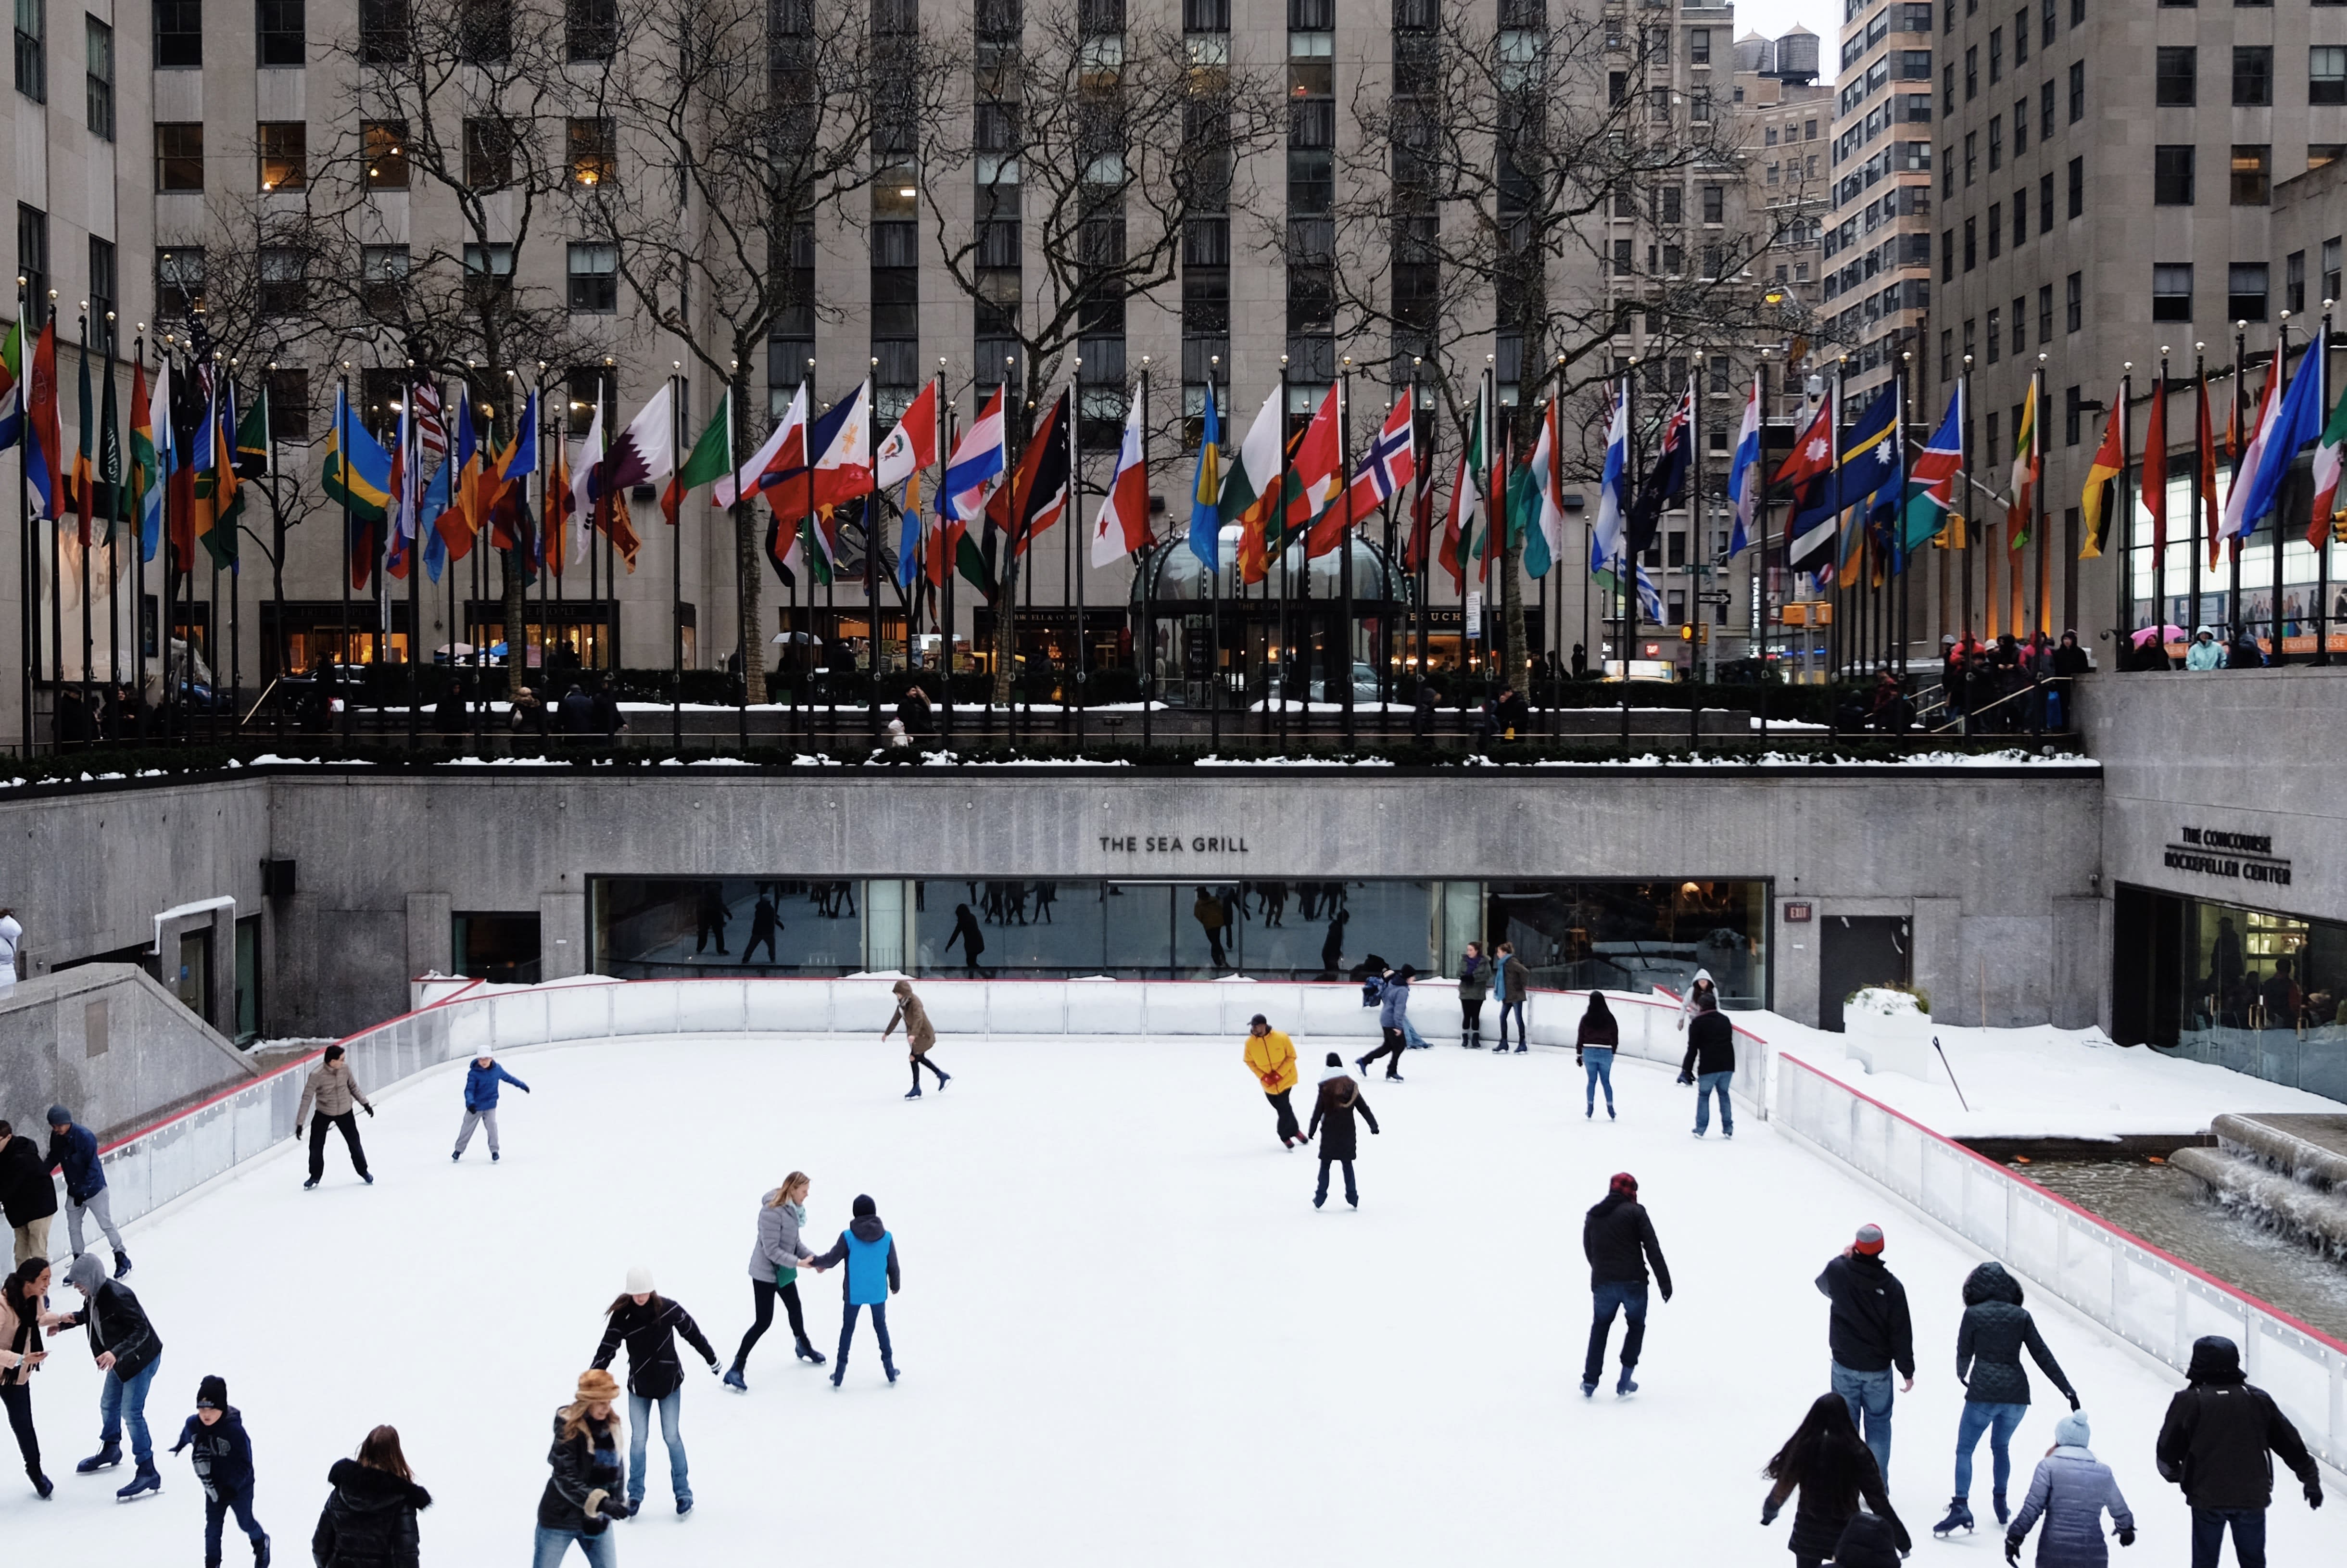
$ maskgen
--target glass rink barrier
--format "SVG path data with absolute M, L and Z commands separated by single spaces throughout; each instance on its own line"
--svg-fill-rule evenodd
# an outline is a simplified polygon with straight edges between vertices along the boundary
M 2239 1344 L 2249 1379 L 2270 1392 L 2317 1455 L 2336 1467 L 2347 1463 L 2347 1346 L 2116 1228 L 1997 1163 L 1884 1106 L 1792 1055 L 1778 1054 L 1775 1122 L 1866 1175 L 2106 1328 L 2180 1371 L 2188 1365 L 2192 1342 L 2202 1335 L 2221 1334 Z

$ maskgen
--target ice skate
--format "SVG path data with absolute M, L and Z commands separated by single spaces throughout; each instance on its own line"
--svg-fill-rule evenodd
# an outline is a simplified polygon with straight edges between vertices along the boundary
M 1945 1538 L 1959 1529 L 1968 1533 L 1974 1531 L 1974 1520 L 1964 1497 L 1952 1498 L 1948 1514 L 1932 1529 L 1935 1538 Z

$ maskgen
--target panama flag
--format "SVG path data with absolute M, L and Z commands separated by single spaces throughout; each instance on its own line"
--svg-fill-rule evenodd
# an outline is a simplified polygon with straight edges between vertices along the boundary
M 2234 471 L 2227 492 L 2217 538 L 2238 538 L 2254 526 L 2257 516 L 2247 509 L 2276 425 L 2275 416 L 2284 367 L 2278 356 L 2269 369 L 2249 442 Z
M 1761 456 L 1760 379 L 1756 373 L 1731 459 L 1727 488 L 1734 521 L 1728 552 L 1731 559 L 1750 545 L 1763 487 L 1760 472 Z
M 2347 445 L 2347 394 L 2342 395 L 2321 435 L 2314 458 L 2312 474 L 2314 492 L 2310 511 L 2308 540 L 2311 547 L 2321 550 L 2332 538 L 2342 466 L 2342 445 Z
M 1545 407 L 1529 466 L 1531 479 L 1536 493 L 1536 507 L 1525 536 L 1523 559 L 1527 574 L 1536 579 L 1544 578 L 1559 556 L 1564 521 L 1560 476 L 1560 412 L 1554 398 Z
M 935 465 L 938 459 L 938 385 L 934 379 L 917 395 L 874 456 L 876 485 L 884 491 L 906 483 L 918 471 Z
M 1142 399 L 1136 395 L 1131 398 L 1128 416 L 1107 494 L 1098 512 L 1092 530 L 1091 565 L 1100 568 L 1131 554 L 1148 543 L 1148 485 L 1142 417 Z
M 1628 398 L 1625 385 L 1616 387 L 1603 466 L 1598 517 L 1593 531 L 1590 568 L 1593 574 L 1603 571 L 1622 551 L 1627 509 L 1630 465 L 1628 445 Z

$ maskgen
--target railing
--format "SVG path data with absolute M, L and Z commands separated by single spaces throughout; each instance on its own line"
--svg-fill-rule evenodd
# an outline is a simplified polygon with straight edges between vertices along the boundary
M 2196 1337 L 2221 1333 L 2239 1343 L 2248 1377 L 2272 1395 L 2316 1454 L 2335 1466 L 2347 1462 L 2347 1346 L 2127 1233 L 1790 1055 L 1778 1055 L 1776 1123 L 1863 1173 L 2104 1327 L 2179 1371 L 2188 1367 Z

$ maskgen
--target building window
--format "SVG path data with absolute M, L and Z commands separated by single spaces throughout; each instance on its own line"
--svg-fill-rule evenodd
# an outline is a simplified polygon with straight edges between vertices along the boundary
M 1995 116 L 1991 118 L 1988 128 L 1988 169 L 1990 172 L 1996 172 L 2002 168 L 2004 158 L 2003 116 Z
M 569 309 L 575 313 L 615 313 L 618 299 L 615 247 L 608 244 L 573 242 L 568 248 Z
M 361 65 L 384 65 L 405 62 L 410 53 L 410 26 L 408 0 L 359 0 L 359 58 Z
M 2195 185 L 2197 148 L 2190 144 L 2170 144 L 2155 147 L 2155 204 L 2162 206 L 2192 206 L 2196 198 Z
M 2041 233 L 2050 232 L 2055 223 L 2055 200 L 2054 177 L 2049 173 L 2039 178 L 2039 230 Z
M 2039 138 L 2041 142 L 2050 140 L 2055 134 L 2055 91 L 2054 83 L 2050 80 L 2042 84 L 2039 95 Z
M 2026 297 L 2016 297 L 2012 302 L 2012 352 L 2018 358 L 2026 349 Z
M 114 37 L 113 27 L 95 17 L 86 15 L 86 119 L 92 135 L 111 143 L 116 138 Z
M 466 291 L 478 298 L 495 298 L 510 292 L 514 266 L 514 246 L 508 242 L 477 243 L 468 241 L 463 248 L 463 269 Z
M 363 122 L 362 145 L 365 188 L 372 190 L 406 190 L 409 184 L 409 166 L 406 152 L 406 123 L 404 119 Z
M 2162 107 L 2193 107 L 2197 102 L 2197 46 L 2163 46 L 2156 49 L 2156 105 Z
M 17 273 L 24 278 L 27 330 L 36 329 L 47 320 L 52 309 L 47 294 L 49 274 L 48 236 L 46 212 L 21 203 L 17 207 Z
M 1993 365 L 1999 362 L 2001 353 L 2003 315 L 2001 307 L 1991 307 L 1986 315 L 1986 362 Z
M 2028 205 L 2026 190 L 2015 190 L 2012 201 L 2012 243 L 2016 251 L 2026 242 Z
M 456 9 L 456 33 L 459 58 L 468 64 L 497 64 L 506 61 L 511 54 L 512 15 L 510 0 L 459 0 Z
M 1977 263 L 1977 241 L 1976 219 L 1967 216 L 1963 222 L 1963 271 L 1968 273 L 1974 269 Z
M 1955 231 L 1952 229 L 1943 230 L 1942 238 L 1941 281 L 1945 283 L 1953 282 L 1955 272 Z
M 1940 334 L 1940 379 L 1944 382 L 1952 378 L 1953 372 L 1953 334 L 1951 329 L 1942 329 Z
M 2325 298 L 2335 300 L 2342 296 L 2342 238 L 2332 237 L 2322 241 L 2321 252 L 2321 285 Z
M 1989 79 L 1992 86 L 2002 80 L 2004 66 L 2004 32 L 2002 27 L 1992 28 L 1989 37 Z
M 367 310 L 381 318 L 396 315 L 411 267 L 410 251 L 406 245 L 370 245 L 362 247 L 362 301 Z
M 2347 144 L 2310 144 L 2307 150 L 2307 169 L 2311 171 L 2323 168 L 2347 156 Z
M 2001 255 L 2003 248 L 2003 207 L 2001 203 L 1992 203 L 1987 211 L 1987 257 L 1993 261 Z
M 310 438 L 310 404 L 308 371 L 302 369 L 279 369 L 267 372 L 269 404 L 269 434 L 273 439 L 303 442 Z
M 2083 328 L 2083 284 L 2081 272 L 2071 272 L 2065 280 L 2065 332 L 2075 333 Z
M 2015 100 L 2013 118 L 2014 128 L 2014 155 L 2017 159 L 2026 152 L 2030 144 L 2030 121 L 2026 98 Z
M 1725 222 L 1725 187 L 1718 185 L 1706 185 L 1701 188 L 1702 220 L 1708 225 Z
M 2232 101 L 2236 107 L 2270 107 L 2272 100 L 2272 49 L 2267 46 L 2237 46 L 2232 49 Z
M 2084 118 L 2086 111 L 2086 63 L 2082 60 L 2071 64 L 2068 73 L 2067 121 L 2075 125 Z
M 2041 344 L 2049 343 L 2053 334 L 2053 288 L 2051 284 L 2040 285 L 2038 293 L 2037 336 Z
M 299 190 L 306 188 L 306 121 L 260 122 L 256 128 L 256 141 L 259 151 L 261 188 L 264 192 Z
M 501 119 L 469 118 L 464 121 L 465 180 L 467 188 L 479 192 L 505 188 L 512 179 L 513 139 L 510 127 Z
M 282 317 L 299 315 L 307 308 L 306 254 L 294 247 L 267 246 L 261 248 L 259 256 L 259 302 L 263 316 Z
M 566 10 L 566 41 L 569 58 L 573 61 L 598 61 L 610 58 L 616 49 L 617 24 L 617 0 L 568 0 Z
M 46 0 L 15 0 L 15 83 L 16 90 L 36 102 L 46 102 Z
M 2347 105 L 2347 46 L 2316 46 L 2310 49 L 2308 102 L 2313 105 Z
M 165 319 L 184 320 L 203 308 L 206 281 L 205 252 L 201 247 L 178 246 L 157 249 L 156 296 L 158 314 Z
M 300 67 L 306 64 L 306 26 L 305 0 L 257 0 L 258 64 L 263 67 Z
M 2070 159 L 2067 166 L 2067 217 L 2075 220 L 2084 215 L 2084 196 L 2085 185 L 2083 169 L 2083 157 Z
M 1965 133 L 1963 144 L 1963 185 L 1969 189 L 1974 182 L 1978 159 L 1978 131 Z
M 2234 320 L 2263 322 L 2267 317 L 2269 270 L 2265 263 L 2233 263 L 2229 268 L 2228 317 Z
M 579 184 L 589 187 L 610 182 L 616 176 L 616 121 L 606 118 L 571 118 L 567 123 L 567 149 L 571 179 Z
M 154 65 L 159 68 L 200 68 L 203 63 L 201 0 L 153 0 L 155 39 Z
M 2289 253 L 2285 262 L 2285 309 L 2294 313 L 2302 313 L 2306 307 L 2306 254 L 2302 250 Z
M 2065 388 L 2064 410 L 2065 416 L 2064 436 L 2065 446 L 2075 446 L 2080 443 L 2084 412 L 2084 405 L 2079 386 L 2074 384 Z
M 2155 263 L 2153 270 L 2153 298 L 2152 319 L 2157 322 L 2189 322 L 2192 318 L 2193 269 L 2189 263 Z
M 1976 46 L 1966 48 L 1963 61 L 1964 88 L 1964 99 L 1968 102 L 1976 97 L 1979 85 L 1979 51 Z
M 117 251 L 113 242 L 92 235 L 88 240 L 89 291 L 92 319 L 103 323 L 108 313 L 116 310 L 118 302 L 118 282 Z
M 2266 145 L 2235 144 L 2231 150 L 2231 201 L 2233 205 L 2261 206 L 2269 204 L 2270 198 L 2270 147 Z
M 1689 59 L 1692 64 L 1706 65 L 1710 64 L 1710 30 L 1706 28 L 1691 29 L 1689 36 Z
M 204 128 L 202 122 L 157 122 L 154 128 L 157 179 L 156 189 L 159 191 L 200 191 L 203 188 Z

